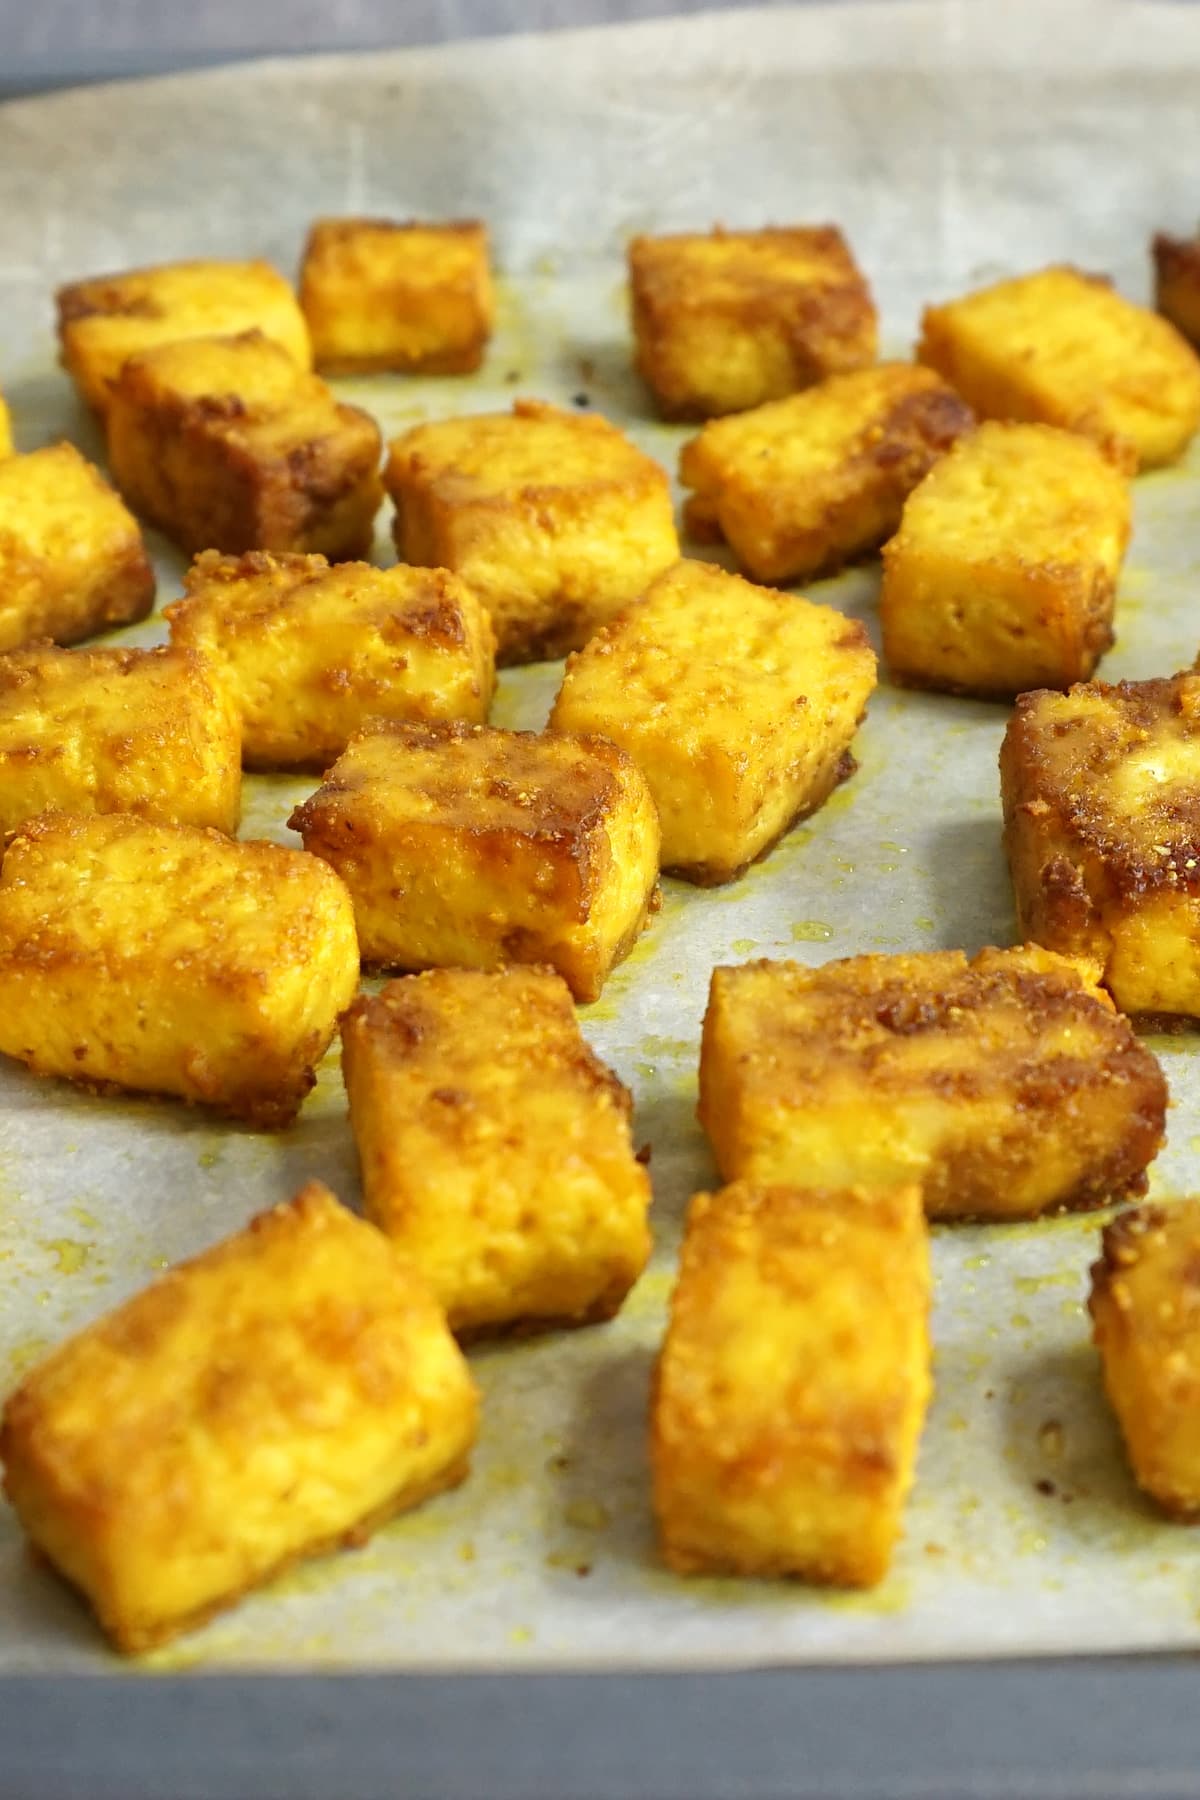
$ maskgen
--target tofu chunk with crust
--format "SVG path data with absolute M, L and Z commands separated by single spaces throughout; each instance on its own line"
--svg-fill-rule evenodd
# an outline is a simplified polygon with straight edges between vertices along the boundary
M 292 814 L 289 824 L 303 836 L 305 848 L 337 869 L 353 897 L 363 960 L 376 967 L 411 970 L 433 967 L 498 968 L 509 963 L 547 964 L 561 974 L 579 1001 L 595 1000 L 614 964 L 629 951 L 658 902 L 659 828 L 650 790 L 633 762 L 608 740 L 504 731 L 458 724 L 420 725 L 381 721 L 365 727 L 329 772 L 324 786 Z
M 486 226 L 474 220 L 438 224 L 357 218 L 329 218 L 316 221 L 308 236 L 301 273 L 300 300 L 311 333 L 316 367 L 334 375 L 390 371 L 445 375 L 477 371 L 492 329 L 494 307 Z
M 382 1522 L 464 1479 L 477 1427 L 477 1395 L 468 1368 L 426 1286 L 379 1232 L 339 1205 L 329 1190 L 315 1181 L 232 1236 L 175 1268 L 44 1358 L 8 1399 L 0 1431 L 5 1490 L 27 1535 L 54 1567 L 85 1596 L 118 1650 L 136 1654 L 198 1625 L 295 1562 L 346 1545 L 361 1545 Z
M 680 479 L 693 492 L 685 507 L 685 525 L 699 541 L 726 540 L 745 571 L 755 580 L 782 583 L 833 573 L 848 562 L 875 549 L 896 529 L 905 497 L 972 422 L 971 412 L 935 374 L 909 365 L 886 364 L 832 378 L 803 393 L 706 426 L 681 452 Z
M 558 657 L 582 644 L 680 555 L 669 484 L 665 471 L 599 415 L 577 415 L 528 399 L 515 403 L 512 413 L 457 417 L 415 427 L 392 442 L 384 480 L 396 507 L 395 539 L 402 561 L 450 569 L 469 582 L 493 618 L 500 666 Z
M 930 1218 L 1028 1219 L 1053 1211 L 1097 1206 L 1145 1190 L 1144 1171 L 1162 1145 L 1167 1088 L 1157 1061 L 1080 967 L 1066 958 L 1029 948 L 982 951 L 969 962 L 961 952 L 858 956 L 813 968 L 765 961 L 714 969 L 703 1033 L 700 1073 L 700 1116 L 724 1179 L 884 1189 L 909 1180 L 920 1184 Z
M 52 807 L 72 813 L 125 812 L 166 823 L 206 826 L 232 835 L 238 829 L 241 791 L 241 733 L 237 709 L 217 671 L 191 651 L 172 648 L 69 650 L 40 645 L 0 656 L 0 849 L 27 820 Z
M 1126 470 L 1175 462 L 1200 425 L 1200 360 L 1167 320 L 1119 295 L 1107 280 L 1061 265 L 1002 282 L 924 312 L 917 360 L 939 371 L 981 417 L 1044 423 L 1091 437 Z
M 877 318 L 870 291 L 840 230 L 830 226 L 750 230 L 634 237 L 629 247 L 629 273 L 638 370 L 667 419 L 703 419 L 741 411 L 801 390 L 833 373 L 864 367 L 876 360 Z
M 1045 425 L 987 422 L 938 462 L 907 500 L 898 532 L 883 549 L 884 573 L 880 602 L 884 652 L 892 677 L 906 684 L 987 697 L 1009 697 L 1040 686 L 1062 688 L 1088 679 L 1113 640 L 1112 622 L 1117 579 L 1132 528 L 1128 482 L 1091 440 Z
M 886 1575 L 900 1528 L 931 1384 L 928 1321 L 930 1282 L 928 1234 L 915 1184 L 885 1191 L 809 1189 L 738 1182 L 715 1194 L 697 1194 L 690 1205 L 679 1274 L 655 1379 L 651 1426 L 653 1496 L 664 1560 L 677 1572 L 796 1577 L 814 1583 L 867 1588 Z
M 76 281 L 59 289 L 56 297 L 61 358 L 86 404 L 103 416 L 125 360 L 158 346 L 201 337 L 222 336 L 257 330 L 283 348 L 303 370 L 310 368 L 312 359 L 305 320 L 291 286 L 278 271 L 263 261 L 190 260 L 123 271 Z
M 395 567 L 384 571 L 359 562 L 330 565 L 323 556 L 251 552 L 237 559 L 208 551 L 196 559 L 185 581 L 187 597 L 166 609 L 173 643 L 204 655 L 230 689 L 241 721 L 244 760 L 250 768 L 328 767 L 369 718 L 485 720 L 494 688 L 494 637 L 488 616 L 467 584 L 445 571 Z
M 44 638 L 68 644 L 107 629 L 143 619 L 154 604 L 155 579 L 136 520 L 96 469 L 66 442 L 0 460 L 0 653 Z
M 343 1066 L 368 1218 L 384 1230 L 427 1281 L 456 1332 L 471 1334 L 513 1326 L 578 1325 L 609 1318 L 618 1310 L 649 1256 L 649 1180 L 634 1154 L 630 1131 L 631 1096 L 580 1037 L 570 993 L 561 977 L 543 968 L 510 968 L 496 973 L 444 968 L 390 982 L 376 998 L 360 996 L 342 1022 Z
M 1152 248 L 1155 276 L 1155 300 L 1157 309 L 1189 343 L 1200 349 L 1200 234 L 1190 239 L 1178 239 L 1159 233 L 1153 240 Z
M 314 1071 L 358 985 L 358 956 L 350 897 L 333 872 L 316 859 L 266 842 L 235 842 L 213 831 L 155 823 L 124 814 L 77 816 L 49 812 L 32 822 L 11 842 L 0 868 L 0 1051 L 35 1071 L 107 1090 L 123 1089 L 179 1096 L 264 1128 L 285 1127 L 314 1083 Z
M 126 361 L 112 390 L 107 417 L 109 461 L 118 486 L 136 510 L 188 552 L 214 549 L 235 555 L 253 549 L 322 553 L 337 561 L 364 554 L 372 546 L 374 518 L 383 495 L 378 470 L 382 439 L 375 421 L 363 410 L 337 402 L 324 382 L 298 367 L 286 351 L 257 331 L 236 336 L 203 338 L 161 346 Z
M 707 564 L 683 561 L 652 583 L 644 599 L 627 609 L 571 658 L 549 722 L 554 729 L 605 735 L 626 750 L 645 774 L 661 820 L 663 867 L 705 885 L 729 881 L 772 844 L 796 819 L 814 811 L 855 767 L 849 748 L 875 682 L 875 659 L 863 626 L 832 609 L 750 584 Z

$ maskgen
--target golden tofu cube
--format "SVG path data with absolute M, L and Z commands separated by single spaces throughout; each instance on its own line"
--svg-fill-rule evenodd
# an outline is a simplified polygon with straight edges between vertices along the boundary
M 219 670 L 240 714 L 245 764 L 250 768 L 328 767 L 369 718 L 485 720 L 494 688 L 494 636 L 487 613 L 465 583 L 448 572 L 398 566 L 384 571 L 361 562 L 330 566 L 325 557 L 251 552 L 239 559 L 205 551 L 186 577 L 187 598 L 165 609 L 174 643 L 200 653 Z
M 241 792 L 240 721 L 231 697 L 218 672 L 191 651 L 170 648 L 70 650 L 41 645 L 0 656 L 0 849 L 25 822 L 51 807 L 72 813 L 125 812 L 166 823 L 206 826 L 232 835 L 238 828 Z
M 1091 437 L 1128 470 L 1175 462 L 1200 424 L 1200 360 L 1167 320 L 1119 295 L 1106 280 L 1068 267 L 1054 267 L 1003 282 L 924 312 L 917 359 L 940 372 L 981 417 L 1045 423 Z
M 1167 1088 L 1158 1062 L 1077 963 L 1033 947 L 982 951 L 969 962 L 961 951 L 852 957 L 813 968 L 764 961 L 714 969 L 703 1030 L 699 1113 L 724 1179 L 880 1189 L 911 1181 L 920 1184 L 930 1218 L 1028 1219 L 1052 1211 L 1093 1207 L 1146 1189 L 1144 1171 L 1162 1146 Z
M 298 367 L 288 353 L 259 332 L 230 337 L 201 338 L 162 346 L 126 361 L 112 390 L 107 417 L 109 461 L 117 484 L 135 509 L 189 553 L 211 548 L 235 555 L 253 549 L 322 553 L 336 561 L 365 554 L 373 542 L 373 521 L 383 495 L 378 470 L 382 439 L 374 420 L 360 409 L 337 402 L 325 382 Z
M 906 501 L 899 531 L 884 548 L 880 607 L 885 657 L 893 678 L 906 684 L 986 697 L 1008 697 L 1039 687 L 1064 688 L 1088 678 L 1113 640 L 1112 621 L 1116 584 L 1132 527 L 1129 483 L 1092 441 L 1046 425 L 986 422 L 939 461 Z
M 1157 309 L 1194 347 L 1200 347 L 1200 235 L 1192 239 L 1177 239 L 1159 233 L 1153 240 L 1152 249 L 1155 271 L 1155 296 Z
M 815 1583 L 867 1587 L 886 1575 L 900 1526 L 931 1386 L 928 1323 L 930 1292 L 929 1246 L 919 1190 L 911 1185 L 887 1191 L 809 1189 L 737 1182 L 716 1194 L 698 1193 L 690 1204 L 680 1268 L 654 1384 L 651 1427 L 653 1496 L 664 1560 L 677 1572 L 791 1576 Z
M 1200 675 L 1184 673 L 1167 679 L 1077 686 L 1064 695 L 1040 691 L 1021 696 L 1007 728 L 1000 758 L 1006 846 L 1020 929 L 1025 936 L 1063 954 L 1091 960 L 1121 1011 L 1151 1019 L 1200 1022 L 1200 861 L 1195 822 L 1200 776 Z
M 1105 1388 L 1121 1428 L 1136 1482 L 1168 1513 L 1184 1519 L 1200 1514 L 1200 1199 L 1182 1199 L 1162 1205 L 1147 1205 L 1122 1212 L 1103 1230 L 1101 1259 L 1093 1265 L 1089 1309 L 1102 1362 Z
M 479 368 L 492 329 L 494 308 L 486 227 L 475 221 L 428 224 L 356 218 L 328 218 L 315 222 L 308 237 L 301 272 L 300 301 L 308 323 L 317 368 L 337 375 L 390 370 L 428 374 L 466 374 Z
M 707 564 L 683 561 L 652 584 L 645 598 L 620 615 L 570 659 L 550 720 L 551 728 L 606 736 L 627 752 L 644 772 L 660 817 L 663 868 L 705 885 L 729 881 L 769 848 L 794 820 L 815 810 L 855 767 L 849 747 L 875 684 L 875 659 L 863 626 L 830 608 L 756 586 Z
M 106 412 L 112 390 L 126 360 L 158 346 L 201 337 L 226 336 L 256 329 L 286 350 L 301 368 L 309 369 L 312 359 L 307 328 L 294 292 L 285 278 L 267 263 L 193 260 L 142 268 L 89 278 L 62 287 L 56 294 L 61 360 L 74 380 L 83 400 L 101 415 Z
M 809 391 L 709 425 L 682 448 L 680 480 L 694 491 L 685 508 L 685 524 L 702 541 L 725 538 L 745 571 L 758 581 L 787 582 L 832 573 L 853 559 L 876 549 L 896 528 L 906 496 L 973 421 L 970 411 L 933 372 L 907 365 L 887 364 L 831 378 Z
M 400 559 L 415 565 L 448 567 L 468 582 L 492 615 L 501 666 L 558 657 L 581 644 L 680 555 L 666 472 L 599 415 L 574 415 L 537 401 L 517 401 L 511 414 L 476 415 L 417 426 L 392 442 L 384 480 L 396 507 L 395 536 Z
M 235 842 L 213 831 L 151 822 L 124 814 L 80 816 L 46 812 L 14 838 L 0 866 L 0 1051 L 35 1071 L 92 1086 L 176 1095 L 268 1129 L 288 1125 L 314 1081 L 314 1071 L 358 985 L 358 955 L 350 896 L 332 871 L 316 859 L 266 842 Z
M 14 450 L 14 444 L 12 435 L 10 413 L 2 394 L 0 394 L 0 457 L 10 456 Z
M 580 1325 L 615 1315 L 650 1254 L 649 1180 L 634 1154 L 630 1131 L 631 1096 L 580 1037 L 570 993 L 562 979 L 544 968 L 512 968 L 493 973 L 443 968 L 389 983 L 376 998 L 360 996 L 342 1022 L 343 1066 L 368 1218 L 385 1231 L 426 1280 L 456 1332 L 473 1333 L 514 1326 Z
M 870 291 L 839 229 L 820 226 L 636 237 L 628 247 L 629 273 L 638 371 L 653 393 L 663 415 L 670 419 L 703 419 L 741 411 L 801 390 L 831 374 L 873 364 L 877 350 L 877 317 Z
M 376 967 L 411 970 L 438 966 L 494 969 L 508 963 L 543 963 L 559 971 L 580 1001 L 596 999 L 611 968 L 630 949 L 657 903 L 659 828 L 650 790 L 633 762 L 608 740 L 513 732 L 460 724 L 424 725 L 380 721 L 364 728 L 329 772 L 324 786 L 292 814 L 289 824 L 303 836 L 305 848 L 337 869 L 353 897 L 363 960 Z
M 384 1521 L 464 1479 L 477 1429 L 478 1396 L 465 1362 L 428 1288 L 378 1231 L 339 1205 L 329 1190 L 314 1182 L 231 1237 L 176 1267 L 43 1359 L 8 1399 L 0 1432 L 5 1490 L 29 1539 L 86 1598 L 119 1650 L 138 1653 L 201 1623 L 295 1562 L 346 1545 L 361 1545 Z
M 156 581 L 135 519 L 95 468 L 65 441 L 27 454 L 0 458 L 0 653 L 44 638 L 68 644 L 109 628 L 140 620 L 152 609 Z

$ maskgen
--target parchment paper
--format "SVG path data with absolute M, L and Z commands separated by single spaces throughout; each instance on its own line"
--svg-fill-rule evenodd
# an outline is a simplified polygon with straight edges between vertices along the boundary
M 177 254 L 266 254 L 291 269 L 308 219 L 323 210 L 488 217 L 504 273 L 501 331 L 479 379 L 340 383 L 393 431 L 418 418 L 506 405 L 515 393 L 588 399 L 673 468 L 683 432 L 655 425 L 629 366 L 620 251 L 629 231 L 649 227 L 833 219 L 845 226 L 880 295 L 889 350 L 906 353 L 922 301 L 1059 257 L 1109 271 L 1143 295 L 1149 230 L 1190 226 L 1200 205 L 1200 20 L 1186 5 L 994 5 L 816 5 L 408 54 L 263 65 L 13 105 L 0 112 L 0 375 L 24 450 L 65 432 L 96 456 L 99 440 L 54 364 L 48 296 L 60 279 Z M 582 1026 L 637 1093 L 639 1140 L 652 1143 L 657 1249 L 652 1267 L 611 1326 L 471 1353 L 485 1396 L 483 1436 L 470 1483 L 382 1532 L 367 1549 L 304 1568 L 157 1658 L 153 1665 L 386 1664 L 402 1667 L 728 1665 L 1186 1645 L 1200 1640 L 1200 1539 L 1155 1517 L 1133 1489 L 1101 1392 L 1082 1304 L 1100 1222 L 1095 1215 L 1015 1229 L 937 1230 L 936 1389 L 895 1572 L 875 1594 L 845 1599 L 790 1586 L 674 1579 L 655 1566 L 643 1444 L 648 1372 L 661 1332 L 685 1197 L 714 1174 L 694 1117 L 698 1029 L 711 965 L 766 954 L 816 961 L 864 950 L 1008 943 L 1015 931 L 1000 844 L 995 762 L 1005 709 L 882 687 L 856 746 L 859 774 L 736 886 L 707 894 L 669 880 L 662 914 Z M 354 1204 L 359 1190 L 335 1056 L 294 1128 L 279 1138 L 230 1128 L 166 1102 L 98 1099 L 0 1068 L 0 1384 L 6 1389 L 47 1346 L 315 1174 Z M 1137 533 L 1121 587 L 1110 675 L 1148 676 L 1190 663 L 1199 645 L 1200 455 L 1137 483 Z M 0 1509 L 0 1670 L 103 1669 L 113 1662 L 80 1604 L 25 1555 L 12 1515 Z M 1184 1192 L 1200 1178 L 1200 1043 L 1155 1039 L 1172 1087 L 1170 1143 L 1153 1172 L 1156 1194 Z M 529 727 L 542 722 L 560 671 L 550 666 L 502 676 L 495 719 Z M 259 777 L 248 782 L 245 833 L 289 839 L 282 822 L 312 782 Z M 875 626 L 876 573 L 867 567 L 811 591 Z M 181 559 L 157 542 L 162 604 L 177 593 Z M 119 637 L 149 643 L 163 634 L 155 621 Z

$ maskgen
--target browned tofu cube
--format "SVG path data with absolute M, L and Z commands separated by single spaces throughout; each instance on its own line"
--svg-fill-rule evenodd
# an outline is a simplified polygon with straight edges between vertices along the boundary
M 360 409 L 338 403 L 321 379 L 300 369 L 286 351 L 256 331 L 233 337 L 200 338 L 164 345 L 127 360 L 112 390 L 107 415 L 109 460 L 117 484 L 135 509 L 190 553 L 210 548 L 233 554 L 255 549 L 321 553 L 336 561 L 364 554 L 372 544 L 374 519 L 383 495 L 378 470 L 382 441 L 376 422 Z
M 645 1169 L 635 1158 L 630 1130 L 631 1096 L 580 1037 L 570 992 L 560 977 L 543 968 L 512 968 L 493 973 L 447 968 L 390 982 L 375 999 L 361 995 L 342 1022 L 343 1066 L 367 1213 L 423 1275 L 457 1332 L 472 1333 L 514 1326 L 577 1325 L 613 1316 L 646 1262 L 652 1244 L 646 1220 L 651 1191 Z
M 323 786 L 289 820 L 308 849 L 338 870 L 353 896 L 363 960 L 378 967 L 414 970 L 437 966 L 494 969 L 508 963 L 543 963 L 559 971 L 580 1001 L 596 999 L 612 966 L 630 950 L 656 903 L 660 829 L 649 789 L 634 763 L 608 740 L 502 731 L 477 726 L 404 724 L 384 721 L 365 727 L 330 771 Z
M 0 653 L 44 638 L 68 644 L 111 627 L 140 620 L 152 609 L 156 582 L 136 521 L 97 470 L 70 445 L 62 442 L 31 453 L 0 458 Z
M 192 648 L 219 669 L 240 714 L 246 767 L 329 767 L 368 718 L 484 721 L 494 688 L 494 637 L 488 616 L 467 584 L 446 571 L 399 566 L 384 571 L 356 561 L 331 567 L 324 557 L 252 552 L 238 559 L 207 551 L 196 560 L 186 579 L 187 597 L 166 609 L 173 643 Z
M 680 555 L 668 479 L 664 470 L 600 416 L 571 414 L 536 401 L 517 401 L 511 414 L 468 416 L 417 426 L 392 442 L 384 481 L 396 505 L 395 538 L 401 559 L 415 565 L 448 567 L 468 581 L 492 616 L 500 665 L 554 658 L 578 647 Z
M 1161 233 L 1154 237 L 1152 247 L 1155 275 L 1155 294 L 1157 310 L 1194 346 L 1200 347 L 1200 234 L 1191 239 L 1176 239 Z
M 118 1649 L 138 1653 L 198 1624 L 297 1561 L 345 1545 L 360 1545 L 384 1521 L 463 1479 L 476 1432 L 478 1403 L 472 1378 L 433 1297 L 383 1236 L 314 1182 L 234 1235 L 173 1270 L 48 1355 L 8 1399 L 0 1432 L 5 1490 L 32 1544 L 84 1595 Z
M 629 272 L 638 369 L 667 419 L 703 419 L 744 410 L 801 390 L 833 373 L 865 367 L 876 357 L 877 318 L 870 292 L 839 229 L 821 226 L 636 237 L 629 246 Z
M 310 231 L 303 258 L 299 296 L 310 329 L 317 368 L 336 375 L 390 370 L 428 374 L 458 374 L 478 370 L 492 328 L 494 307 L 486 228 L 476 220 L 431 224 L 356 218 L 330 218 L 317 221 Z
M 982 951 L 970 963 L 961 952 L 858 956 L 813 968 L 763 961 L 714 969 L 704 1026 L 700 1070 L 700 1115 L 724 1179 L 885 1189 L 907 1181 L 920 1183 L 930 1217 L 1009 1220 L 1098 1205 L 1146 1189 L 1144 1171 L 1162 1145 L 1167 1090 L 1161 1069 L 1108 999 L 1072 961 L 1033 947 Z
M 934 373 L 909 365 L 893 363 L 831 378 L 806 392 L 706 426 L 681 452 L 680 478 L 693 491 L 684 514 L 690 532 L 703 540 L 725 538 L 746 571 L 758 581 L 787 582 L 832 573 L 852 559 L 876 549 L 897 526 L 906 496 L 973 421 L 970 411 Z
M 664 1558 L 679 1573 L 725 1572 L 858 1587 L 874 1585 L 887 1573 L 909 1488 L 930 1388 L 928 1236 L 916 1185 L 884 1191 L 806 1189 L 736 1183 L 719 1193 L 695 1195 L 689 1210 L 681 1263 L 653 1392 L 651 1434 L 654 1503 Z

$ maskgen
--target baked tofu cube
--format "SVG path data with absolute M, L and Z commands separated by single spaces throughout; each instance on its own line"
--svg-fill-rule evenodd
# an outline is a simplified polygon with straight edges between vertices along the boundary
M 166 609 L 173 642 L 199 653 L 219 669 L 239 711 L 247 767 L 328 767 L 369 718 L 485 720 L 494 687 L 494 637 L 488 616 L 467 584 L 448 572 L 400 566 L 384 571 L 363 563 L 330 564 L 321 556 L 251 552 L 238 559 L 207 551 L 196 560 L 186 579 L 187 598 Z
M 220 1244 L 172 1269 L 116 1310 L 67 1341 L 32 1370 L 6 1404 L 0 1436 L 5 1489 L 27 1534 L 55 1568 L 85 1596 L 119 1650 L 138 1653 L 198 1624 L 291 1564 L 341 1545 L 360 1545 L 382 1522 L 463 1479 L 477 1427 L 477 1395 L 467 1367 L 429 1290 L 380 1233 L 342 1207 L 315 1181 Z
M 834 377 L 805 393 L 709 425 L 682 448 L 680 480 L 694 491 L 685 508 L 685 524 L 702 541 L 725 538 L 746 573 L 759 581 L 786 582 L 832 573 L 853 559 L 877 548 L 897 527 L 905 497 L 973 421 L 968 409 L 933 372 L 902 364 L 884 364 L 868 370 Z
M 702 419 L 741 411 L 801 390 L 833 373 L 865 367 L 874 361 L 877 348 L 877 315 L 868 287 L 839 229 L 823 226 L 636 237 L 629 246 L 629 274 L 638 370 L 667 419 Z
M 663 868 L 705 885 L 729 881 L 769 847 L 794 820 L 815 810 L 855 767 L 849 748 L 875 682 L 875 659 L 862 624 L 824 606 L 755 586 L 706 564 L 684 561 L 657 579 L 644 598 L 599 632 L 569 663 L 550 721 L 552 729 L 604 735 L 627 751 L 645 775 L 660 817 Z
M 94 1086 L 177 1095 L 265 1128 L 288 1125 L 314 1081 L 314 1071 L 358 985 L 358 956 L 350 899 L 339 879 L 316 859 L 266 842 L 235 842 L 213 831 L 154 823 L 123 814 L 79 816 L 45 812 L 14 838 L 0 866 L 0 1050 L 35 1071 Z
M 396 507 L 395 538 L 401 559 L 415 565 L 448 567 L 468 582 L 492 615 L 501 666 L 558 657 L 581 644 L 680 555 L 667 473 L 599 415 L 573 415 L 536 401 L 517 401 L 511 414 L 476 415 L 417 426 L 392 442 L 384 481 Z
M 928 1323 L 930 1280 L 928 1236 L 916 1185 L 880 1192 L 735 1184 L 716 1194 L 698 1193 L 690 1204 L 680 1269 L 654 1385 L 651 1428 L 653 1494 L 664 1560 L 678 1572 L 792 1576 L 816 1583 L 869 1587 L 886 1575 L 900 1526 L 931 1386 Z
M 319 219 L 310 231 L 303 258 L 299 298 L 310 330 L 317 367 L 334 375 L 394 370 L 427 374 L 469 373 L 479 368 L 492 328 L 494 307 L 486 227 L 474 221 L 433 224 L 353 218 Z
M 1077 686 L 1064 695 L 1041 691 L 1021 696 L 1006 731 L 1000 758 L 1006 846 L 1020 928 L 1025 936 L 1063 954 L 1091 960 L 1122 1012 L 1200 1022 L 1200 835 L 1196 821 L 1200 797 L 1200 675 L 1182 674 L 1168 679 Z
M 155 578 L 136 521 L 96 469 L 65 441 L 27 454 L 0 458 L 0 653 L 43 638 L 68 644 L 103 630 L 144 618 L 154 604 Z
M 56 296 L 61 359 L 74 380 L 83 400 L 102 416 L 106 412 L 111 392 L 126 360 L 158 346 L 200 337 L 225 336 L 256 329 L 286 350 L 301 368 L 310 368 L 312 359 L 306 323 L 292 288 L 282 275 L 265 262 L 208 261 L 194 260 L 137 269 L 85 279 L 62 287 Z
M 1153 240 L 1152 249 L 1155 273 L 1155 296 L 1157 309 L 1193 346 L 1200 347 L 1200 234 L 1191 239 L 1177 239 L 1159 233 Z
M 1136 1481 L 1166 1512 L 1185 1519 L 1200 1513 L 1200 1199 L 1182 1199 L 1163 1205 L 1147 1205 L 1122 1212 L 1103 1230 L 1101 1259 L 1093 1265 L 1089 1305 L 1107 1393 L 1119 1423 Z
M 1119 295 L 1106 280 L 1068 267 L 1054 267 L 1006 281 L 924 312 L 918 360 L 939 371 L 982 417 L 1046 423 L 1095 439 L 1124 468 L 1152 467 L 1176 461 L 1200 424 L 1200 360 L 1167 320 Z
M 2 394 L 0 394 L 0 458 L 13 454 L 14 448 L 9 410 Z
M 52 807 L 77 814 L 122 811 L 162 822 L 209 827 L 232 835 L 240 815 L 240 722 L 226 685 L 215 670 L 190 651 L 169 648 L 70 650 L 41 645 L 0 656 L 0 849 L 27 820 Z
M 1145 1189 L 1144 1170 L 1162 1146 L 1167 1090 L 1159 1064 L 1084 972 L 1070 960 L 1029 947 L 981 952 L 969 962 L 960 951 L 854 957 L 815 968 L 766 961 L 714 969 L 703 1033 L 700 1075 L 700 1115 L 724 1179 L 884 1189 L 907 1180 L 920 1183 L 930 1218 L 1028 1219 L 1052 1211 L 1092 1207 Z
M 1117 579 L 1132 526 L 1128 482 L 1092 441 L 1045 425 L 989 422 L 951 448 L 909 497 L 897 535 L 885 546 L 881 603 L 884 654 L 893 678 L 906 684 L 986 697 L 1008 697 L 1039 687 L 1063 688 L 1088 678 L 1113 641 L 1112 622 Z
M 361 995 L 342 1022 L 343 1070 L 361 1166 L 366 1213 L 421 1272 L 457 1332 L 473 1333 L 515 1326 L 579 1325 L 612 1317 L 642 1270 L 652 1245 L 646 1219 L 651 1187 L 630 1139 L 631 1095 L 581 1039 L 569 990 L 560 977 L 543 968 L 512 968 L 496 973 L 444 968 L 390 982 L 375 999 Z
M 109 460 L 116 482 L 133 506 L 188 552 L 214 549 L 235 555 L 253 549 L 323 553 L 335 561 L 364 554 L 372 546 L 374 517 L 383 496 L 378 470 L 382 439 L 374 420 L 360 409 L 338 403 L 321 379 L 298 368 L 288 353 L 257 331 L 233 337 L 196 339 L 162 346 L 126 361 L 111 394 L 107 419 Z
M 336 868 L 353 896 L 363 960 L 376 967 L 413 970 L 437 966 L 494 969 L 508 963 L 541 963 L 558 970 L 581 1002 L 596 999 L 611 968 L 631 948 L 657 901 L 659 830 L 654 804 L 643 777 L 628 756 L 607 740 L 512 732 L 458 724 L 424 725 L 379 721 L 365 727 L 327 775 L 325 784 L 288 821 L 310 851 Z

